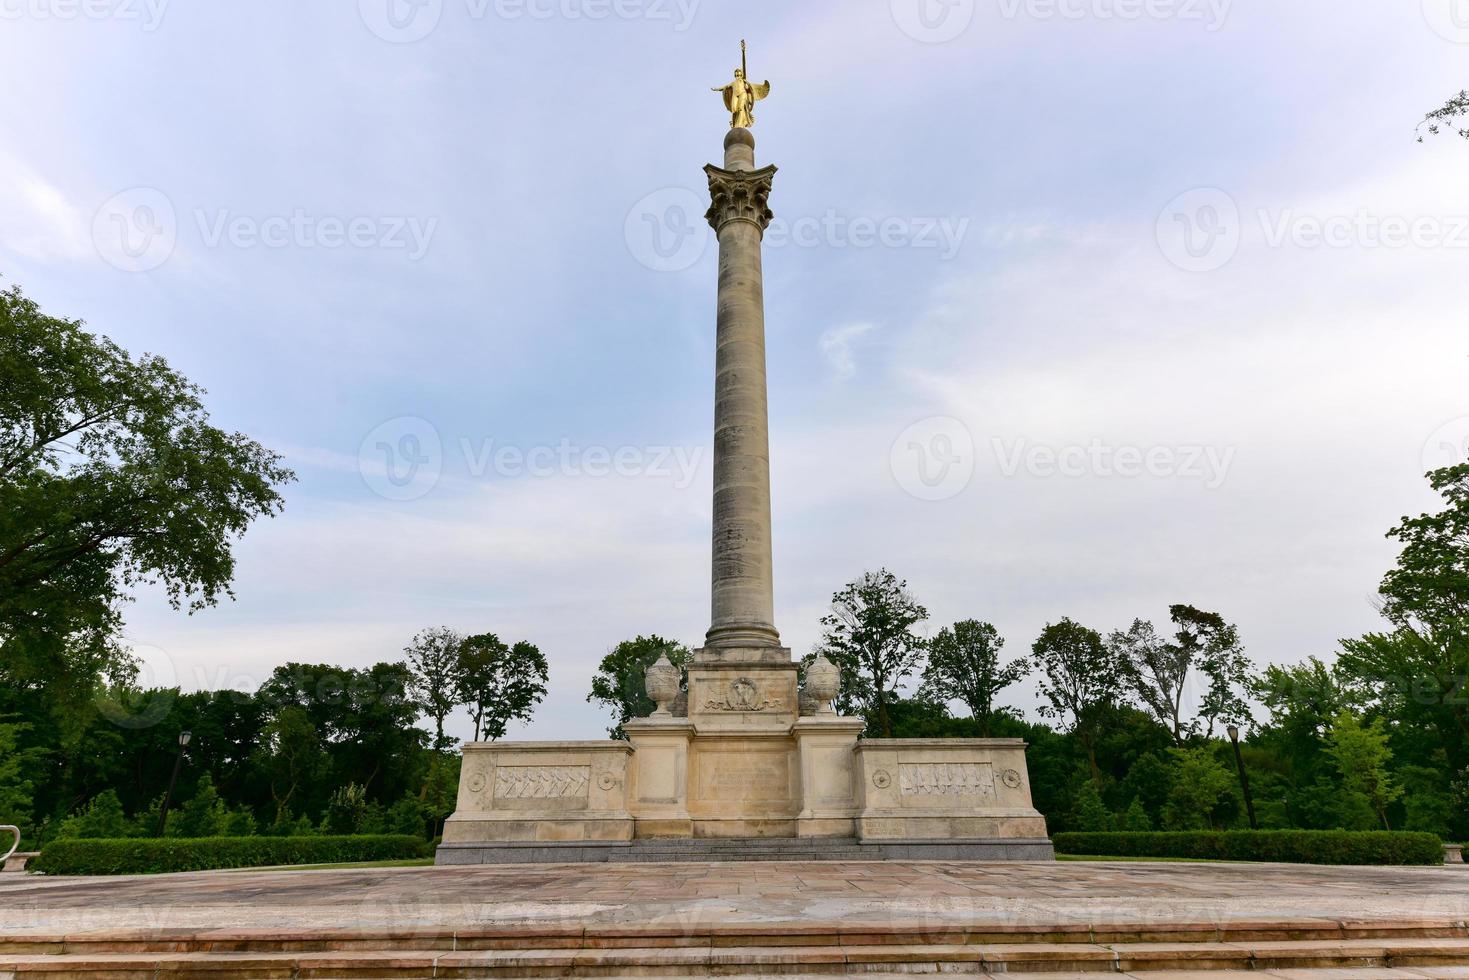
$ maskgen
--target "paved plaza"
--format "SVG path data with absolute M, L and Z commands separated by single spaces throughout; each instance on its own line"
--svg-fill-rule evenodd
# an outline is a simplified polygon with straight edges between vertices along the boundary
M 209 872 L 106 878 L 45 878 L 14 875 L 0 879 L 0 932 L 7 936 L 127 929 L 408 929 L 417 926 L 447 929 L 510 925 L 589 928 L 626 926 L 753 927 L 781 926 L 864 931 L 900 926 L 1116 925 L 1158 923 L 1341 922 L 1469 919 L 1469 868 L 1344 868 L 1283 865 L 1156 863 L 740 863 L 498 866 Z

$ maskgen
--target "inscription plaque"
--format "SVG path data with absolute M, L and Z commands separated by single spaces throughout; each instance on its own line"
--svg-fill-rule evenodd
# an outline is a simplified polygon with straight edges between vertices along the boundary
M 788 762 L 784 756 L 722 756 L 715 754 L 706 754 L 700 758 L 700 793 L 705 799 L 738 802 L 752 800 L 770 801 L 788 799 L 790 794 Z

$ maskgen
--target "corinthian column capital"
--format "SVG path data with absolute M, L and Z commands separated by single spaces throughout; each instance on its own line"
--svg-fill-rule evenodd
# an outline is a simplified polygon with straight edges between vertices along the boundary
M 716 233 L 726 224 L 733 221 L 747 221 L 755 225 L 762 234 L 774 216 L 767 203 L 772 186 L 772 179 L 777 168 L 772 165 L 756 170 L 730 170 L 710 165 L 705 166 L 712 203 L 705 216 Z

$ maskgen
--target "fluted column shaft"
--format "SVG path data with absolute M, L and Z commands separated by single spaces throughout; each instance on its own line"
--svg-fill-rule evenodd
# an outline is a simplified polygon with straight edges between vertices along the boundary
M 707 167 L 712 203 L 707 217 L 717 234 L 719 247 L 714 440 L 712 623 L 705 643 L 710 647 L 779 646 L 779 635 L 774 625 L 768 436 L 761 240 L 772 215 L 766 204 L 775 167 L 754 169 L 752 133 L 736 128 L 725 137 L 725 168 Z

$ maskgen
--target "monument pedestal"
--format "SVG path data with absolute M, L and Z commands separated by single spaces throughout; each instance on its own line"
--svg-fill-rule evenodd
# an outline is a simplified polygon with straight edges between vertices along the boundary
M 567 743 L 467 743 L 457 809 L 446 823 L 438 864 L 590 861 L 852 859 L 1049 860 L 1053 855 L 1043 816 L 1033 808 L 1021 739 L 859 739 L 861 720 L 814 713 L 785 723 L 767 710 L 744 712 L 738 728 L 727 719 L 707 729 L 689 718 L 649 718 L 625 724 L 630 741 Z

